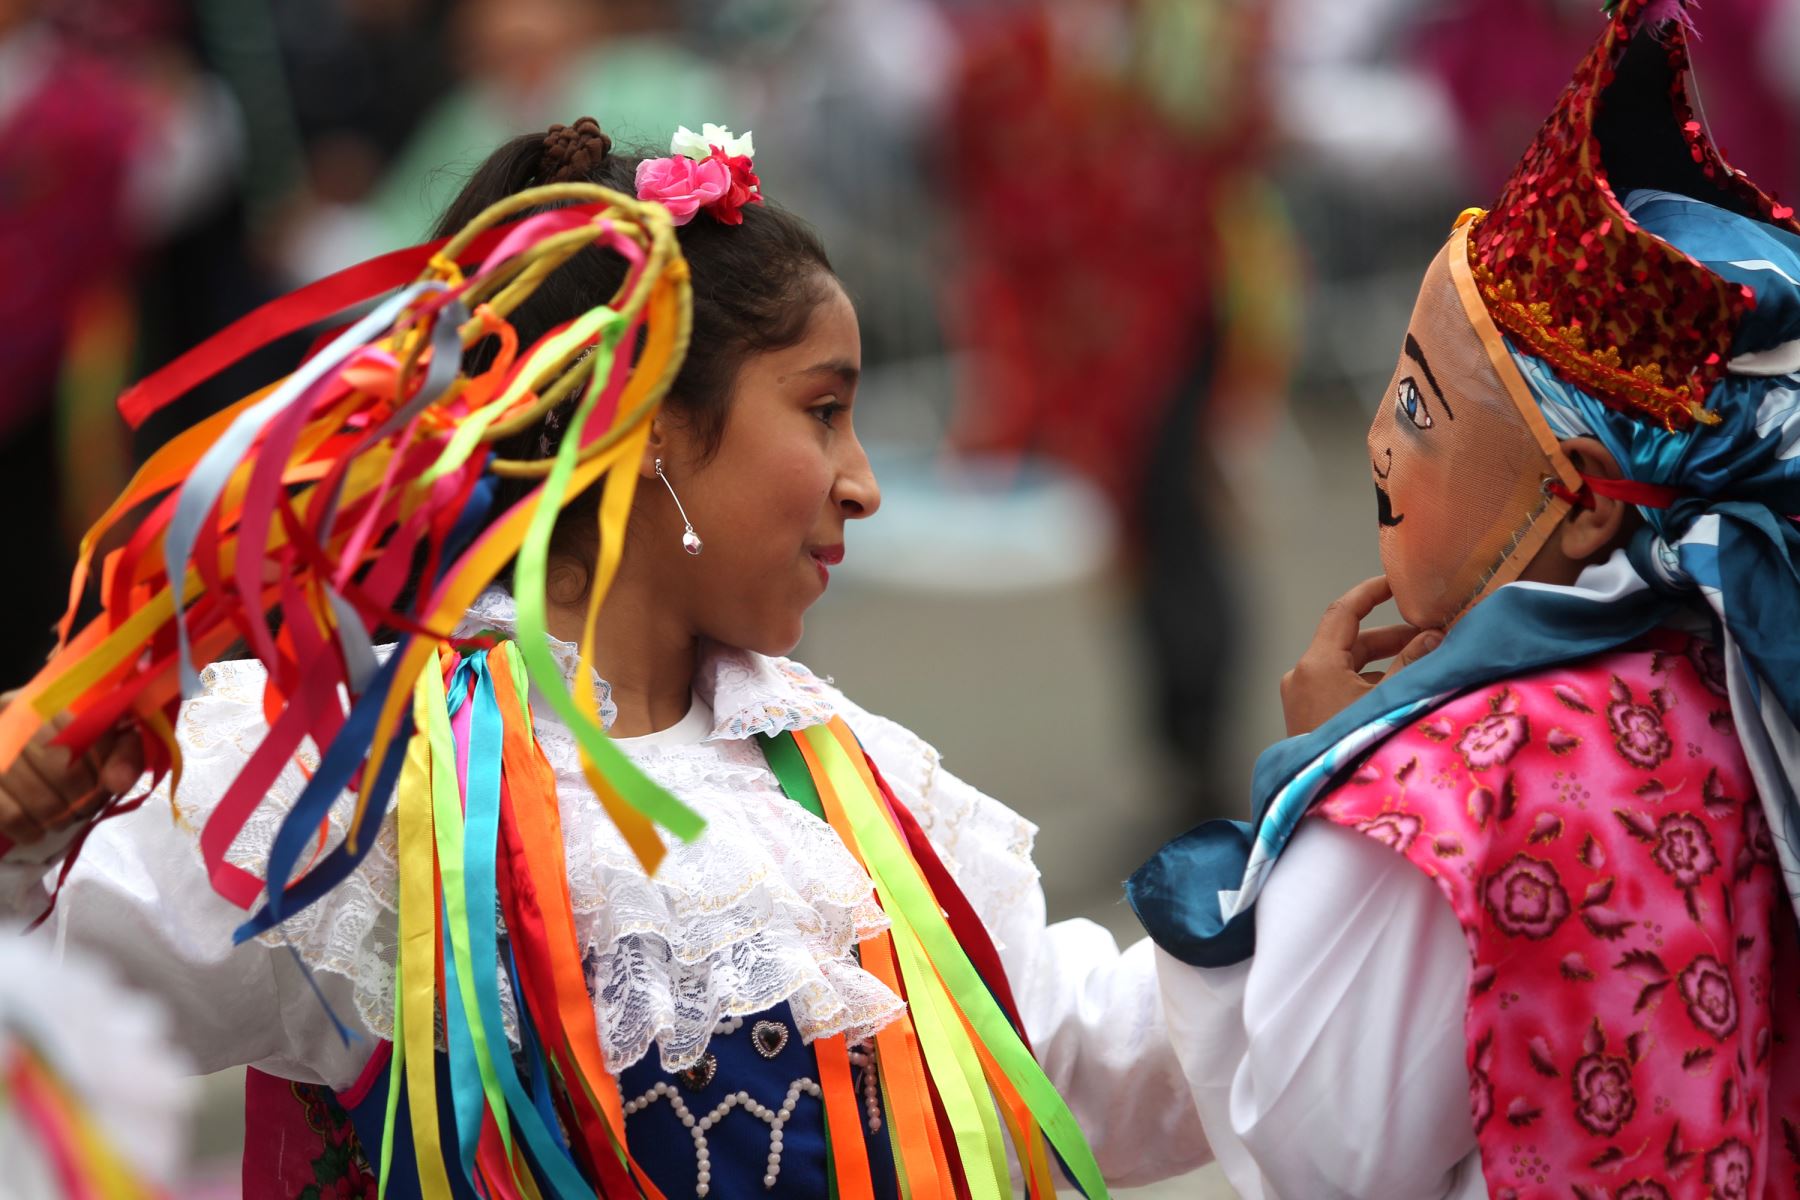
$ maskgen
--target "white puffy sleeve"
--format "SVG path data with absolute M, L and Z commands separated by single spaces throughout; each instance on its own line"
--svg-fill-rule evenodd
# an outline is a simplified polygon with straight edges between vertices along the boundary
M 1464 1029 L 1469 963 L 1466 943 L 1453 911 L 1429 879 L 1382 844 L 1323 820 L 1303 821 L 1257 901 L 1257 953 L 1246 962 L 1223 968 L 1198 969 L 1156 952 L 1171 1035 L 1220 1165 L 1243 1200 L 1478 1200 L 1486 1196 L 1470 1115 Z
M 1110 932 L 1086 918 L 1047 924 L 1045 895 L 1031 855 L 1036 826 L 941 767 L 938 752 L 901 726 L 846 705 L 846 717 L 902 803 L 911 810 L 994 939 L 1039 1061 L 1068 1104 L 1090 1143 L 1109 1185 L 1126 1186 L 1150 1183 L 1194 1170 L 1212 1159 L 1180 1064 L 1170 1049 L 1151 944 L 1146 938 L 1121 953 Z
M 261 706 L 262 667 L 255 662 L 224 662 L 203 671 L 204 692 L 184 704 L 177 730 L 187 764 L 176 804 L 171 808 L 166 782 L 134 812 L 102 822 L 90 835 L 63 888 L 55 913 L 39 936 L 62 938 L 109 962 L 131 984 L 158 997 L 171 1015 L 176 1038 L 202 1072 L 249 1064 L 279 1076 L 341 1088 L 353 1082 L 375 1046 L 358 1018 L 349 977 L 320 970 L 313 976 L 328 1003 L 360 1038 L 344 1043 L 291 953 L 271 937 L 234 945 L 231 934 L 248 915 L 212 890 L 199 852 L 198 831 L 265 730 Z M 67 837 L 16 849 L 0 862 L 0 917 L 29 920 L 43 911 L 63 854 Z M 265 837 L 304 785 L 304 774 L 290 762 L 271 793 L 280 802 L 257 818 L 261 831 L 250 829 L 240 841 L 252 844 Z M 261 866 L 251 845 L 233 851 L 239 865 Z

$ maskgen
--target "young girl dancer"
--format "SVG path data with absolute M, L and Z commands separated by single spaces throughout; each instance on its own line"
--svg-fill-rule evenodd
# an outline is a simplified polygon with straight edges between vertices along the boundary
M 213 476 L 205 454 L 175 487 L 217 482 L 221 517 L 183 534 L 181 489 L 158 536 L 242 587 L 315 586 L 304 539 L 351 560 L 342 540 L 367 510 L 348 499 L 359 476 L 332 446 L 417 421 L 395 444 L 393 477 L 447 490 L 394 511 L 445 536 L 391 561 L 430 557 L 413 605 L 392 604 L 399 577 L 370 551 L 364 574 L 336 572 L 272 634 L 260 611 L 210 640 L 213 589 L 186 604 L 196 657 L 243 628 L 259 659 L 213 662 L 180 712 L 177 822 L 157 803 L 89 827 L 94 804 L 136 771 L 131 738 L 71 762 L 42 729 L 0 780 L 0 827 L 21 843 L 4 862 L 11 911 L 35 913 L 73 830 L 92 830 L 62 885 L 55 921 L 167 999 L 203 1068 L 251 1064 L 247 1197 L 363 1194 L 385 1177 L 387 1195 L 997 1196 L 1008 1189 L 1008 1152 L 1033 1195 L 1053 1187 L 1050 1147 L 1089 1193 L 1189 1170 L 1207 1155 L 1182 1075 L 1168 1050 L 1148 944 L 1124 954 L 1091 922 L 1047 925 L 1028 823 L 946 771 L 929 745 L 783 657 L 879 492 L 852 425 L 860 354 L 856 314 L 812 233 L 761 197 L 748 136 L 683 130 L 664 159 L 623 155 L 590 120 L 507 143 L 478 171 L 443 222 L 468 234 L 440 250 L 390 341 L 354 329 L 317 358 L 314 406 Z M 459 562 L 488 563 L 498 536 L 538 520 L 506 588 L 482 591 L 441 646 L 418 632 L 457 603 L 456 531 L 471 510 L 490 523 Z M 313 693 L 322 754 L 265 752 L 293 719 L 325 659 L 354 683 Z M 526 189 L 526 200 L 595 201 L 601 211 L 538 206 L 507 244 L 467 240 Z M 267 460 L 303 502 L 314 482 L 345 479 L 341 508 L 254 499 Z M 691 338 L 660 413 L 635 421 L 684 332 L 677 298 L 691 275 Z M 387 709 L 401 730 L 387 753 L 368 697 L 416 663 L 419 681 Z M 13 708 L 52 709 L 53 679 L 102 653 L 80 639 Z M 350 609 L 402 632 L 400 647 L 360 653 Z M 453 261 L 485 245 L 498 290 L 473 291 Z M 360 726 L 369 748 L 361 810 L 344 745 Z M 554 520 L 552 489 L 612 469 Z M 529 251 L 573 240 L 565 262 L 547 276 Z M 264 908 L 232 945 L 242 916 L 214 892 Z M 150 652 L 186 653 L 170 625 Z M 529 299 L 507 311 L 504 287 L 529 285 Z M 592 372 L 574 393 L 556 372 Z M 679 836 L 649 831 L 646 810 Z M 384 821 L 381 788 L 399 797 Z
M 1723 163 L 1686 105 L 1685 17 L 1676 5 L 1625 1 L 1489 213 L 1466 214 L 1427 272 L 1392 383 L 1368 436 L 1385 574 L 1335 608 L 1289 687 L 1292 738 L 1258 762 L 1256 825 L 1203 827 L 1169 845 L 1132 879 L 1131 897 L 1159 946 L 1171 1027 L 1219 1159 L 1244 1197 L 1575 1197 L 1579 1200 L 1741 1199 L 1800 1196 L 1800 807 L 1800 641 L 1800 231 L 1783 208 Z M 1388 592 L 1415 627 L 1447 630 L 1440 648 L 1371 689 L 1356 676 L 1376 635 L 1356 626 Z M 1309 733 L 1322 695 L 1350 705 Z

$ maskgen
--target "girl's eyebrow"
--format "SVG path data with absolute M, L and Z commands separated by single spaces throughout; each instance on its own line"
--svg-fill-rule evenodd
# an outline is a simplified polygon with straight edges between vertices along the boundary
M 1404 345 L 1405 353 L 1416 361 L 1422 369 L 1431 387 L 1451 420 L 1455 419 L 1442 390 L 1437 381 L 1421 347 L 1410 330 L 1406 333 Z
M 847 360 L 833 360 L 815 364 L 779 377 L 778 382 L 784 383 L 790 380 L 807 376 L 835 377 L 845 388 L 855 388 L 860 376 L 860 368 L 855 364 Z

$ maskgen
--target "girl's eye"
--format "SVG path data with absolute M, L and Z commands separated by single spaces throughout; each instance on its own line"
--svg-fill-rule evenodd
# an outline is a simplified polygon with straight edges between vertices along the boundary
M 833 425 L 837 416 L 844 411 L 844 405 L 836 401 L 817 406 L 809 410 L 822 424 L 829 426 Z
M 1397 412 L 1419 429 L 1430 429 L 1434 422 L 1413 378 L 1410 376 L 1400 381 L 1396 388 L 1395 403 Z

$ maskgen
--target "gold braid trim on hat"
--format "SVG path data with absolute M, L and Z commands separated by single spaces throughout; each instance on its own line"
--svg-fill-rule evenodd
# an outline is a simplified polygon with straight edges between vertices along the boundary
M 1708 385 L 1696 379 L 1670 386 L 1659 363 L 1645 362 L 1626 368 L 1616 346 L 1593 347 L 1579 321 L 1557 327 L 1552 321 L 1550 305 L 1544 302 L 1528 303 L 1518 300 L 1515 282 L 1497 279 L 1474 251 L 1472 239 L 1469 266 L 1488 310 L 1497 325 L 1522 342 L 1527 350 L 1551 364 L 1562 378 L 1618 407 L 1625 407 L 1674 433 L 1697 425 L 1714 426 L 1723 419 L 1704 406 Z

